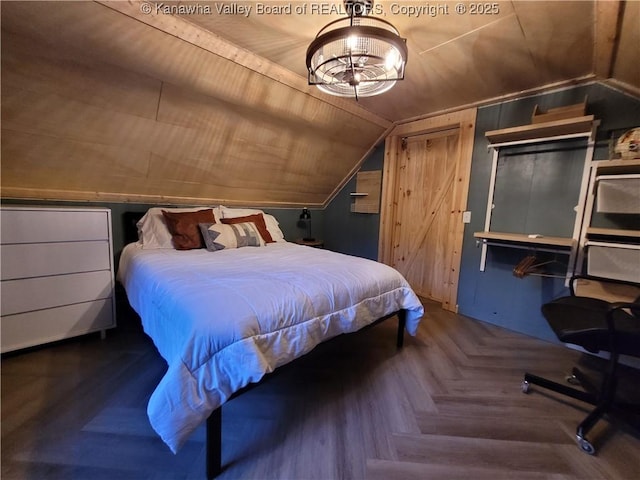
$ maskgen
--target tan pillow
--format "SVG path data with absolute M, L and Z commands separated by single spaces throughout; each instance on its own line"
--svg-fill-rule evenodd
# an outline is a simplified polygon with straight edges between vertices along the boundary
M 172 236 L 172 241 L 175 249 L 180 250 L 203 248 L 204 244 L 198 223 L 216 223 L 215 218 L 211 209 L 206 209 L 193 212 L 187 212 L 179 213 L 162 210 L 168 229 Z
M 262 214 L 254 214 L 241 217 L 229 218 L 224 218 L 220 221 L 225 224 L 231 224 L 253 222 L 256 226 L 265 243 L 275 243 L 267 228 L 264 218 Z

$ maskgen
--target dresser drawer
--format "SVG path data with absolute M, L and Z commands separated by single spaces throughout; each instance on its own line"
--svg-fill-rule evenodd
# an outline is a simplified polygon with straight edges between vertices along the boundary
M 1 312 L 2 316 L 83 302 L 112 297 L 113 284 L 111 270 L 102 271 L 15 280 L 7 280 L 2 282 Z
M 113 306 L 111 298 L 95 301 L 8 316 L 0 318 L 1 336 L 1 351 L 5 352 L 71 337 L 95 331 L 103 330 L 114 326 Z
M 1 258 L 1 276 L 2 280 L 16 279 L 102 270 L 109 270 L 111 266 L 111 260 L 109 244 L 105 239 L 100 241 L 30 244 L 15 244 L 3 245 L 0 250 Z
M 68 241 L 97 240 L 106 240 L 110 239 L 108 211 L 100 210 L 67 210 L 15 208 L 3 208 L 0 216 L 1 228 L 1 244 L 20 243 L 38 243 Z

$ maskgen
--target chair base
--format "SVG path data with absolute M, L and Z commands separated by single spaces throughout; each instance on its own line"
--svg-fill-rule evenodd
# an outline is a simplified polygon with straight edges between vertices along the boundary
M 631 413 L 636 414 L 640 413 L 640 406 L 636 405 L 614 402 L 616 386 L 616 381 L 606 376 L 603 381 L 603 386 L 599 391 L 593 386 L 579 369 L 575 368 L 572 371 L 572 376 L 567 378 L 568 381 L 577 380 L 586 391 L 555 382 L 526 372 L 522 384 L 522 392 L 528 393 L 530 384 L 536 385 L 595 406 L 595 407 L 577 427 L 576 432 L 576 440 L 582 451 L 591 455 L 595 454 L 596 449 L 586 436 L 596 423 L 607 414 L 615 412 L 626 414 Z

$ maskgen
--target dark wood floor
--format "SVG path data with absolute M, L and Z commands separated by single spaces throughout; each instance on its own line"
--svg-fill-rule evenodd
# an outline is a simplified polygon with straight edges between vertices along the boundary
M 223 460 L 227 467 L 219 479 L 367 479 L 372 480 L 405 479 L 634 479 L 640 471 L 640 436 L 616 423 L 600 425 L 591 438 L 599 449 L 596 457 L 583 454 L 574 443 L 575 425 L 587 414 L 585 405 L 537 390 L 526 395 L 521 392 L 522 373 L 527 370 L 561 381 L 576 361 L 591 366 L 596 362 L 572 350 L 530 338 L 446 312 L 429 303 L 417 338 L 407 338 L 405 348 L 398 353 L 394 347 L 395 321 L 391 321 L 355 335 L 341 337 L 324 345 L 223 407 Z M 204 429 L 199 429 L 176 456 L 172 454 L 151 429 L 146 418 L 146 402 L 167 367 L 136 324 L 126 321 L 103 341 L 94 335 L 2 358 L 1 479 L 37 479 L 204 479 Z M 638 374 L 628 372 L 627 395 L 638 395 Z

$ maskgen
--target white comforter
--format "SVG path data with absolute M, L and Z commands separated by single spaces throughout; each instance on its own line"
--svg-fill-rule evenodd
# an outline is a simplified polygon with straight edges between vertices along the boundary
M 265 374 L 308 352 L 321 342 L 343 333 L 355 331 L 386 315 L 401 309 L 407 309 L 406 331 L 414 335 L 423 312 L 422 305 L 404 278 L 394 269 L 378 262 L 319 249 L 283 242 L 261 247 L 250 247 L 212 252 L 202 250 L 143 249 L 137 244 L 128 244 L 122 252 L 118 277 L 124 286 L 131 305 L 141 317 L 143 326 L 168 364 L 168 370 L 151 397 L 147 407 L 151 425 L 175 454 L 193 430 L 236 391 L 250 383 L 259 381 Z

